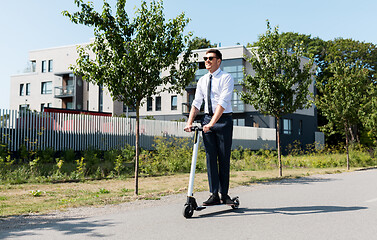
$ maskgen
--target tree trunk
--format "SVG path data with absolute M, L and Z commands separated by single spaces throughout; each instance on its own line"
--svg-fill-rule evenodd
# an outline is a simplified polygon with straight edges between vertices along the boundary
M 136 150 L 135 163 L 135 189 L 134 194 L 137 195 L 138 195 L 138 181 L 139 163 L 139 158 L 140 152 L 139 154 L 140 146 L 139 140 L 140 126 L 140 119 L 139 114 L 140 106 L 141 105 L 137 104 L 136 109 L 136 137 L 135 146 Z
M 276 132 L 277 130 L 277 139 L 278 161 L 279 173 L 279 177 L 282 177 L 282 167 L 281 154 L 280 137 L 280 118 L 278 117 L 276 117 L 277 128 Z
M 351 142 L 353 142 L 353 144 L 356 140 L 354 133 L 354 129 L 353 126 L 351 126 L 347 129 L 349 129 L 349 134 Z

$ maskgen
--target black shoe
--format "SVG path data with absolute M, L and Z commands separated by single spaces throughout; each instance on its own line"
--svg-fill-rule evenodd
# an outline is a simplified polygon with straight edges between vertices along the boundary
M 229 195 L 225 195 L 221 197 L 221 202 L 222 204 L 233 205 L 235 204 L 234 201 L 232 201 Z
M 219 194 L 212 194 L 207 201 L 203 202 L 203 206 L 219 205 L 220 203 L 220 199 L 218 195 Z

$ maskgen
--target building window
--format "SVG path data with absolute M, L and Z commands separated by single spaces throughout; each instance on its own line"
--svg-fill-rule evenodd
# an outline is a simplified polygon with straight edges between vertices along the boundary
M 171 96 L 171 110 L 177 110 L 177 96 L 175 95 L 173 96 Z
M 46 64 L 46 60 L 43 60 L 42 63 L 42 70 L 41 68 L 42 73 L 45 73 L 46 71 L 46 66 L 47 68 Z
M 47 103 L 47 107 L 51 107 L 52 105 L 52 103 Z
M 123 112 L 127 113 L 130 112 L 136 112 L 136 108 L 132 107 L 128 107 L 125 103 L 123 106 Z
M 33 60 L 31 62 L 31 72 L 36 72 L 36 62 L 37 61 Z
M 198 66 L 199 64 L 198 69 L 195 74 L 195 82 L 199 82 L 197 81 L 203 76 L 208 73 L 208 71 L 205 66 L 205 63 L 204 62 L 200 62 L 199 61 Z
M 87 107 L 86 107 L 89 112 L 89 100 L 87 100 Z
M 24 95 L 24 84 L 20 84 L 20 90 L 19 95 L 22 96 Z
M 236 85 L 241 83 L 239 82 L 242 82 L 244 74 L 243 72 L 244 64 L 244 60 L 242 59 L 230 59 L 228 60 L 224 60 L 221 65 L 223 70 L 228 73 L 231 74 L 234 80 L 234 84 Z
M 156 97 L 155 108 L 156 111 L 161 111 L 161 98 L 162 97 L 158 96 Z
M 67 102 L 66 105 L 66 109 L 74 109 L 74 107 L 73 102 Z
M 298 135 L 302 135 L 303 133 L 303 121 L 301 120 L 300 119 L 299 124 Z
M 52 81 L 47 81 L 49 82 L 42 82 L 41 85 L 41 94 L 52 94 Z
M 244 112 L 244 104 L 238 92 L 233 92 L 232 101 L 231 99 L 232 107 L 233 111 L 236 112 Z M 242 91 L 242 88 L 240 88 L 236 90 L 241 91 Z
M 30 83 L 26 83 L 26 94 L 27 96 L 30 95 Z
M 48 63 L 48 72 L 52 72 L 53 70 L 53 60 L 49 60 Z
M 228 73 L 232 75 L 234 82 L 235 85 L 240 84 L 240 83 L 243 79 L 244 75 L 243 71 L 244 67 L 244 60 L 240 58 L 241 59 L 231 59 L 223 60 L 221 64 L 221 69 Z M 199 82 L 197 81 L 203 76 L 208 73 L 208 71 L 205 66 L 205 62 L 199 62 L 198 65 L 198 69 L 195 74 L 195 82 Z
M 152 97 L 148 97 L 147 100 L 147 111 L 152 111 L 152 104 L 153 100 Z
M 283 122 L 282 130 L 283 134 L 291 135 L 292 133 L 292 119 L 283 119 L 282 124 Z
M 40 110 L 42 113 L 45 107 L 45 104 L 43 103 L 42 102 L 40 109 Z
M 25 111 L 29 110 L 29 104 L 21 104 L 23 105 L 19 105 L 19 111 L 22 112 L 20 111 Z
M 98 110 L 99 108 L 99 112 L 103 112 L 103 86 L 101 85 L 99 85 L 99 106 Z
M 233 119 L 233 125 L 236 126 L 245 126 L 245 119 Z

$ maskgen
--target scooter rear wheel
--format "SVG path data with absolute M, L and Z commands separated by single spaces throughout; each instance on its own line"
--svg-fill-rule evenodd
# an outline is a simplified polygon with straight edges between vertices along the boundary
M 187 204 L 184 206 L 183 213 L 184 217 L 187 218 L 191 218 L 193 216 L 194 210 L 192 206 L 192 205 Z

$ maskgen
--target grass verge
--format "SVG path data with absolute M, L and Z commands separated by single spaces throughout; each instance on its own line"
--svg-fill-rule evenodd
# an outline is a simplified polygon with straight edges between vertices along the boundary
M 178 174 L 170 176 L 139 178 L 140 196 L 134 196 L 133 179 L 121 180 L 107 180 L 91 181 L 71 183 L 60 183 L 54 184 L 50 183 L 38 184 L 22 184 L 14 185 L 8 184 L 0 186 L 0 217 L 2 218 L 17 215 L 23 215 L 40 213 L 42 214 L 52 211 L 85 206 L 101 206 L 109 204 L 117 204 L 125 202 L 134 201 L 138 199 L 153 200 L 159 200 L 161 196 L 186 192 L 189 178 L 189 174 Z M 230 185 L 231 188 L 242 185 L 249 185 L 259 183 L 281 180 L 282 178 L 277 177 L 277 170 L 253 171 L 232 171 Z M 298 168 L 294 169 L 284 169 L 284 175 L 283 179 L 292 178 L 298 178 L 311 175 L 320 174 L 327 174 L 344 172 L 346 168 L 327 168 L 323 169 L 313 168 Z M 208 186 L 207 177 L 206 173 L 197 173 L 195 179 L 195 191 L 208 191 Z

